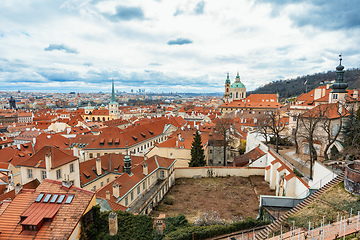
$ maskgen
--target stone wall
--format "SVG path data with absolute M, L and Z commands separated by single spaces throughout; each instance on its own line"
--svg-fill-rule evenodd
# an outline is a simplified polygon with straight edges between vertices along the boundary
M 186 178 L 215 177 L 238 176 L 244 177 L 248 177 L 254 175 L 259 175 L 264 176 L 265 171 L 264 168 L 260 167 L 214 167 L 206 166 L 204 167 L 198 167 L 176 168 L 175 171 L 175 178 Z
M 357 160 L 353 162 L 355 163 L 348 164 L 345 169 L 345 173 L 344 186 L 346 190 L 350 192 L 355 194 L 360 195 L 360 161 L 358 160 Z

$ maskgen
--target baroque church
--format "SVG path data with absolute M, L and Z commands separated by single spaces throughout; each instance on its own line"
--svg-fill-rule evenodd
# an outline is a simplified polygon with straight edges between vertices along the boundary
M 224 98 L 225 102 L 231 102 L 235 100 L 240 100 L 246 98 L 246 89 L 245 85 L 241 82 L 239 74 L 239 71 L 235 79 L 235 82 L 231 84 L 230 78 L 229 77 L 229 73 L 227 74 L 227 78 L 225 82 L 225 91 Z

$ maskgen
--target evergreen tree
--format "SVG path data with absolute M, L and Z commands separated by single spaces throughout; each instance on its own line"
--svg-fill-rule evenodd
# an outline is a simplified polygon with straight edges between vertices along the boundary
M 350 110 L 350 113 L 342 129 L 343 135 L 343 139 L 342 143 L 346 150 L 347 154 L 356 156 L 360 155 L 360 108 L 355 112 L 354 110 Z
M 192 143 L 191 154 L 191 160 L 189 163 L 189 167 L 194 167 L 205 166 L 206 164 L 204 152 L 202 145 L 201 137 L 198 131 L 197 130 Z

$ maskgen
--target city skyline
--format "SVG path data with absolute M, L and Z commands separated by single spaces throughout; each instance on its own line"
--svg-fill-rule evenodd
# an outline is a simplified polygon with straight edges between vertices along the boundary
M 360 51 L 359 52 L 360 18 L 358 14 L 360 4 L 356 1 L 337 2 L 305 1 L 272 1 L 266 0 L 252 1 L 248 0 L 236 1 L 121 1 L 31 1 L 27 2 L 15 1 L 1 1 L 0 18 L 0 50 L 3 54 L 0 58 L 0 91 L 83 92 L 108 92 L 113 78 L 115 82 L 115 88 L 118 92 L 144 89 L 148 92 L 222 92 L 228 71 L 233 82 L 238 71 L 248 91 L 272 81 L 332 70 L 338 63 L 338 54 L 343 53 L 343 64 L 346 68 L 358 68 Z

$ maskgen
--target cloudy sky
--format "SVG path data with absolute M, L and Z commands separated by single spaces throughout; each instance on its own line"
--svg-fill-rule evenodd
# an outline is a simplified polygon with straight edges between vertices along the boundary
M 119 1 L 83 0 L 0 0 L 0 91 L 20 90 L 24 91 L 79 92 L 87 92 L 110 91 L 111 78 L 115 80 L 116 90 L 128 92 L 132 89 L 144 89 L 155 92 L 222 92 L 227 71 L 233 81 L 238 71 L 248 90 L 252 90 L 268 82 L 280 79 L 285 79 L 335 69 L 338 63 L 338 54 L 343 53 L 343 65 L 347 68 L 358 68 L 360 60 L 360 0 L 304 0 L 190 0 L 123 0 Z

